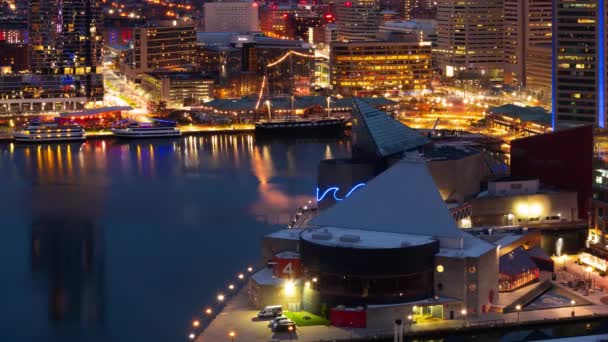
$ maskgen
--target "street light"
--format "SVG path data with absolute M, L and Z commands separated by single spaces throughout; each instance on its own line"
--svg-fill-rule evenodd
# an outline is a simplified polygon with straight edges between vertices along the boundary
M 467 324 L 467 311 L 466 309 L 462 309 L 461 312 L 462 317 L 463 315 L 464 323 L 465 328 Z
M 253 273 L 253 268 L 252 267 L 248 267 L 247 270 L 247 271 L 251 273 L 252 271 Z
M 293 331 L 294 330 L 293 326 L 289 326 L 288 329 L 290 337 L 290 341 L 292 341 L 292 337 Z
M 190 333 L 188 337 L 189 337 L 190 340 L 194 340 L 196 336 L 194 333 Z
M 192 324 L 193 324 L 193 327 L 199 327 L 200 325 L 200 321 L 198 320 L 194 320 Z
M 515 308 L 517 312 L 517 322 L 521 321 L 520 320 L 520 312 L 522 308 L 521 305 L 517 304 Z
M 205 314 L 210 315 L 212 314 L 212 310 L 211 308 L 207 308 L 205 311 Z
M 576 302 L 574 301 L 576 300 L 571 300 L 570 305 L 571 303 L 571 316 L 574 317 L 575 315 L 574 306 Z
M 238 276 L 239 279 L 242 280 L 244 279 L 244 274 L 242 273 L 241 272 Z
M 224 301 L 225 297 L 223 294 L 219 294 L 217 297 L 217 300 L 220 302 Z
M 232 342 L 234 342 L 236 334 L 234 331 L 230 331 L 228 335 L 231 339 Z
M 413 318 L 413 316 L 412 315 L 408 315 L 407 317 L 409 325 L 409 329 L 407 330 L 411 331 L 412 324 Z

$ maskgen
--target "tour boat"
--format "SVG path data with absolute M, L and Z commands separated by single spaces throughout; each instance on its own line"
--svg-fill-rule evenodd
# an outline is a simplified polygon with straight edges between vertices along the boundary
M 50 122 L 46 123 L 42 122 L 31 122 L 28 127 L 15 133 L 14 136 L 15 141 L 20 142 L 30 142 L 34 143 L 68 141 L 82 141 L 86 139 L 86 133 L 83 127 L 79 125 L 73 124 L 60 125 L 54 122 Z
M 154 120 L 151 122 L 132 122 L 116 126 L 110 129 L 114 136 L 121 138 L 143 139 L 148 138 L 177 137 L 181 136 L 181 130 L 177 127 L 175 122 L 162 120 Z

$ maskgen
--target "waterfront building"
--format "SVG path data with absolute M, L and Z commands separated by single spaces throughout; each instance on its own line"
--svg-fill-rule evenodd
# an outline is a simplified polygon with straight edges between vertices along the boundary
M 499 270 L 500 274 L 499 279 L 499 291 L 504 292 L 510 292 L 529 284 L 539 279 L 540 270 L 532 258 L 525 249 L 519 247 L 500 257 L 499 262 Z
M 141 80 L 141 87 L 150 94 L 151 98 L 157 101 L 164 101 L 170 106 L 189 106 L 196 105 L 213 98 L 213 79 L 207 77 L 199 72 L 187 72 L 149 72 L 142 75 Z
M 486 78 L 492 81 L 502 81 L 502 77 L 504 54 L 502 42 L 503 38 L 503 0 L 476 1 L 441 0 L 437 2 L 437 49 L 439 67 L 445 77 L 472 78 Z
M 527 75 L 526 73 L 528 61 L 527 57 L 530 49 L 539 44 L 551 44 L 552 40 L 552 0 L 504 0 L 504 56 L 505 60 L 504 83 L 518 87 L 527 86 Z M 550 66 L 545 59 L 544 64 Z
M 524 107 L 511 104 L 508 104 L 497 107 L 490 108 L 487 112 L 487 119 L 490 126 L 517 133 L 525 136 L 529 136 L 547 133 L 552 131 L 551 114 L 541 107 Z
M 205 32 L 253 32 L 259 30 L 258 15 L 258 3 L 253 1 L 230 1 L 204 2 L 204 18 Z
M 336 20 L 338 40 L 347 42 L 352 41 L 359 41 L 374 40 L 381 21 L 381 12 L 379 0 L 339 0 L 335 2 Z
M 133 47 L 130 55 L 127 59 L 121 66 L 121 71 L 130 79 L 139 79 L 142 73 L 157 71 L 161 69 L 176 70 L 182 70 L 189 66 L 193 66 L 195 60 L 197 36 L 195 26 L 150 26 L 148 27 L 139 27 L 134 30 L 134 38 Z
M 606 121 L 606 62 L 605 15 L 606 11 L 605 2 L 594 0 L 584 0 L 574 3 L 567 0 L 559 0 L 554 4 L 555 16 L 553 26 L 554 47 L 553 54 L 553 101 L 554 125 L 558 128 L 572 125 L 591 124 L 601 127 L 605 127 Z
M 400 91 L 421 91 L 429 88 L 432 74 L 431 61 L 431 43 L 417 40 L 399 41 L 389 38 L 384 40 L 349 42 L 340 42 L 332 44 L 330 52 L 331 84 L 333 90 L 343 95 L 369 95 L 391 93 L 396 93 Z
M 415 323 L 432 318 L 442 320 L 459 319 L 467 315 L 476 317 L 489 311 L 498 296 L 498 247 L 459 230 L 437 190 L 423 160 L 415 157 L 407 157 L 398 161 L 385 171 L 330 208 L 323 210 L 295 235 L 290 231 L 271 234 L 265 241 L 263 255 L 272 255 L 295 247 L 299 253 L 302 275 L 276 284 L 286 289 L 297 282 L 303 284 L 300 297 L 293 296 L 287 304 L 317 314 L 329 311 L 332 325 L 344 327 L 343 315 L 355 311 L 357 327 L 380 330 L 391 329 L 395 318 L 406 322 L 409 315 Z M 254 275 L 250 281 L 254 283 L 260 280 Z M 257 305 L 268 305 L 269 302 L 259 301 Z M 409 207 L 402 203 L 416 203 Z M 255 291 L 249 296 L 257 297 Z
M 103 87 L 102 64 L 102 27 L 101 2 L 97 0 L 88 0 L 72 2 L 64 2 L 49 0 L 31 0 L 28 9 L 30 56 L 30 68 L 32 73 L 36 75 L 64 75 L 63 82 L 69 79 L 78 79 L 79 92 L 90 101 L 102 101 L 104 92 Z
M 577 192 L 541 185 L 538 179 L 530 178 L 509 176 L 492 180 L 487 183 L 487 190 L 480 193 L 474 199 L 470 200 L 473 226 L 509 225 L 520 224 L 539 224 L 561 222 L 572 222 L 578 220 Z

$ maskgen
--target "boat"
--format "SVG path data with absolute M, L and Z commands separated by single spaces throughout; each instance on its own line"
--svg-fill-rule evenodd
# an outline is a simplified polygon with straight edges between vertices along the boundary
M 266 134 L 308 134 L 312 135 L 330 133 L 339 133 L 343 131 L 346 122 L 347 121 L 341 118 L 329 118 L 307 119 L 292 119 L 280 119 L 261 121 L 255 123 L 255 134 Z
M 139 139 L 152 138 L 175 137 L 181 136 L 181 130 L 177 127 L 175 122 L 155 119 L 151 122 L 126 122 L 113 127 L 111 130 L 114 136 L 121 138 Z
M 82 141 L 86 139 L 86 132 L 82 126 L 75 124 L 63 124 L 61 125 L 55 122 L 31 122 L 28 127 L 14 134 L 14 140 L 18 142 L 41 143 L 68 141 Z

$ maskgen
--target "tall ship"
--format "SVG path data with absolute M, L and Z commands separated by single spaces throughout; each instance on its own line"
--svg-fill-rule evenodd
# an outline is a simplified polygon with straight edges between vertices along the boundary
M 181 136 L 181 131 L 175 122 L 163 120 L 153 119 L 152 122 L 122 122 L 112 128 L 111 131 L 114 136 L 121 138 L 137 139 L 154 138 L 160 138 L 177 137 Z
M 82 126 L 75 124 L 59 124 L 55 122 L 40 122 L 36 121 L 30 123 L 27 127 L 19 131 L 14 134 L 14 140 L 18 142 L 41 143 L 68 141 L 84 141 L 86 138 L 86 132 Z

